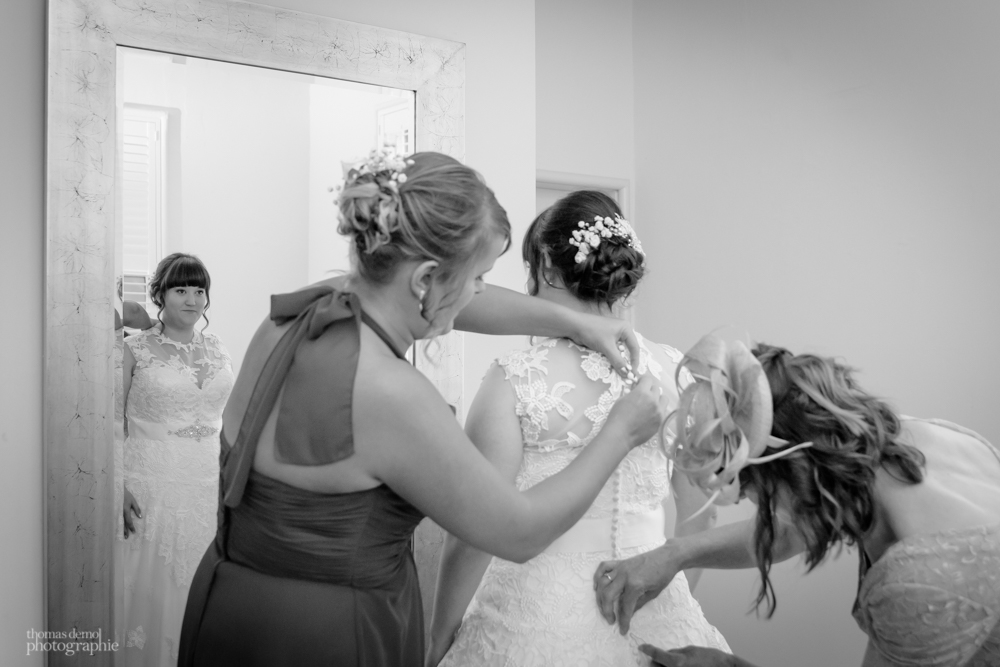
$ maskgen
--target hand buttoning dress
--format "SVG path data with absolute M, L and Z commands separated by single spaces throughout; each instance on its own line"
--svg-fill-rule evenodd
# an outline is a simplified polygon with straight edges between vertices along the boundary
M 600 561 L 629 558 L 664 544 L 664 502 L 670 498 L 669 466 L 658 436 L 629 452 L 582 519 L 541 554 L 523 564 L 493 558 L 441 667 L 492 665 L 507 667 L 606 666 L 649 665 L 649 659 L 637 651 L 640 644 L 649 643 L 665 648 L 699 645 L 729 650 L 724 638 L 707 620 L 691 594 L 684 574 L 680 572 L 662 593 L 635 613 L 627 638 L 600 616 L 593 588 L 593 575 Z M 616 400 L 623 394 L 624 384 L 604 356 L 564 340 L 549 339 L 527 350 L 511 352 L 498 362 L 514 390 L 523 443 L 523 459 L 515 482 L 522 491 L 565 468 L 599 432 Z M 648 343 L 640 337 L 641 356 L 637 371 L 660 378 L 662 367 L 649 352 Z M 676 363 L 683 355 L 664 345 L 667 356 Z
M 124 339 L 136 362 L 125 406 L 128 431 L 122 458 L 124 484 L 142 509 L 142 517 L 133 519 L 137 532 L 123 540 L 122 514 L 118 512 L 118 535 L 124 615 L 118 621 L 121 648 L 117 657 L 125 665 L 164 666 L 177 663 L 181 623 L 191 581 L 200 560 L 216 533 L 221 415 L 235 381 L 229 355 L 216 335 L 195 332 L 191 344 L 182 344 L 164 336 L 156 328 Z

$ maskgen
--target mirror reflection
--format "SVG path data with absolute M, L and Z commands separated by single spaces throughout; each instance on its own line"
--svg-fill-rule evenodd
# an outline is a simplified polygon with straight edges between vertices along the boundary
M 119 178 L 115 257 L 119 320 L 127 337 L 118 334 L 116 352 L 115 508 L 118 517 L 114 570 L 115 632 L 124 664 L 177 664 L 183 607 L 197 566 L 215 534 L 219 471 L 219 435 L 222 413 L 251 338 L 268 310 L 271 294 L 289 292 L 349 268 L 348 244 L 337 232 L 335 189 L 348 169 L 376 149 L 407 155 L 414 151 L 415 92 L 158 52 L 119 48 L 118 152 Z
M 148 284 L 158 262 L 174 251 L 198 255 L 212 276 L 211 304 L 206 313 L 210 331 L 219 336 L 233 356 L 233 372 L 238 373 L 244 349 L 268 307 L 269 295 L 299 288 L 347 268 L 348 245 L 336 232 L 336 207 L 331 189 L 342 181 L 344 168 L 379 147 L 405 155 L 414 152 L 415 94 L 411 91 L 119 46 L 119 149 L 121 176 L 116 272 L 122 282 L 121 297 L 142 304 L 155 322 L 158 308 L 149 301 Z

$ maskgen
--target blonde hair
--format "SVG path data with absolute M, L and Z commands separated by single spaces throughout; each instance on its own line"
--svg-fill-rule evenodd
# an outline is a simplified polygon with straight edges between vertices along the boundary
M 355 175 L 346 185 L 339 198 L 340 218 L 338 232 L 353 239 L 352 250 L 358 275 L 368 281 L 381 285 L 390 280 L 401 263 L 410 260 L 434 260 L 440 263 L 439 277 L 444 281 L 457 274 L 474 259 L 491 234 L 498 234 L 510 241 L 511 229 L 506 213 L 482 178 L 476 171 L 441 153 L 423 152 L 408 157 L 402 172 L 389 169 Z

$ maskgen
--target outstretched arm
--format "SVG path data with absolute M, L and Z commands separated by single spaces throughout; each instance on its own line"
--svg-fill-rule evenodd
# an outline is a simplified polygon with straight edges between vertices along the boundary
M 623 377 L 627 377 L 631 369 L 620 352 L 619 345 L 624 344 L 632 359 L 639 359 L 639 345 L 632 328 L 626 321 L 577 312 L 546 300 L 529 296 L 496 285 L 487 285 L 486 289 L 475 297 L 461 312 L 455 321 L 455 328 L 465 331 L 495 335 L 530 335 L 568 338 L 579 344 L 604 354 Z
M 756 567 L 756 560 L 752 546 L 756 520 L 748 520 L 718 527 L 692 535 L 670 539 L 661 547 L 623 561 L 609 561 L 601 563 L 595 572 L 594 581 L 598 604 L 602 615 L 609 624 L 617 622 L 623 635 L 627 633 L 632 615 L 648 601 L 655 598 L 670 582 L 678 571 L 693 568 L 739 569 Z M 804 544 L 793 526 L 778 523 L 772 562 L 780 562 L 804 551 Z
M 441 557 L 426 664 L 430 667 L 437 665 L 447 652 L 460 626 L 464 613 L 493 557 L 448 533 Z M 515 412 L 515 402 L 512 389 L 505 379 L 503 369 L 495 364 L 487 374 L 470 408 L 466 423 L 466 432 L 472 442 L 497 469 L 503 478 L 513 483 L 522 461 L 522 442 L 519 422 Z
M 676 508 L 676 521 L 674 529 L 674 537 L 683 537 L 696 534 L 711 529 L 715 526 L 717 515 L 717 507 L 713 504 L 709 504 L 709 497 L 698 486 L 694 484 L 686 474 L 674 468 L 671 478 L 671 486 Z M 690 588 L 693 592 L 699 580 L 702 572 L 702 568 L 692 568 L 684 570 Z

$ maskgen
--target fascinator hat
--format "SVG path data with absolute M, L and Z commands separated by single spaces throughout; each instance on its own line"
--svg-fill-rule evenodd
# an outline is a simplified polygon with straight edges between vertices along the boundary
M 794 445 L 771 435 L 773 412 L 772 396 L 764 368 L 743 342 L 728 343 L 712 334 L 704 337 L 686 354 L 677 368 L 675 379 L 679 380 L 684 369 L 694 378 L 681 390 L 678 408 L 666 420 L 673 423 L 676 436 L 668 452 L 677 468 L 712 497 L 699 513 L 713 503 L 730 504 L 739 499 L 739 472 L 744 466 L 765 463 L 812 445 L 808 442 Z M 762 456 L 767 447 L 781 450 L 768 456 Z

